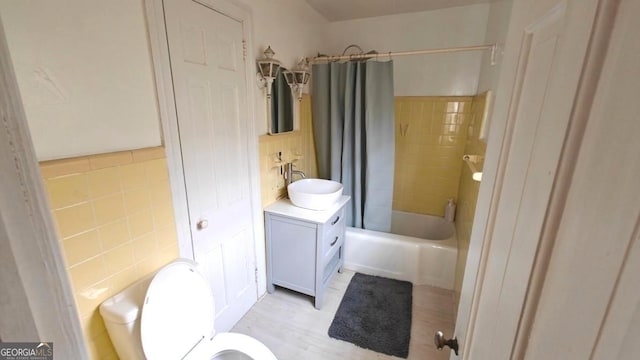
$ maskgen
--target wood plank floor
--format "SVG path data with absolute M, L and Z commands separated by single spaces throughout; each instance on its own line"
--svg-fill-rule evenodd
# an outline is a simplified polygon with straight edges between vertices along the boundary
M 384 359 L 399 359 L 399 358 L 364 349 L 350 343 L 331 338 L 326 334 L 354 272 L 347 270 L 335 276 L 326 292 L 322 309 L 316 311 L 311 297 L 277 287 L 275 293 L 266 295 L 254 305 L 251 309 L 234 327 L 231 331 L 247 334 L 261 341 L 270 348 L 279 360 L 303 360 Z M 432 343 L 435 331 L 440 330 L 450 337 L 454 327 L 454 298 L 453 291 L 427 286 L 413 286 L 412 326 L 409 355 L 408 359 L 449 359 L 449 350 L 437 351 Z

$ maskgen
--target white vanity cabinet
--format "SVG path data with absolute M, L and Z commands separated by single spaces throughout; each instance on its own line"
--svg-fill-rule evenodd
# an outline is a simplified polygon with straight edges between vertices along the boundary
M 266 247 L 267 259 L 267 289 L 269 293 L 273 293 L 276 285 L 315 297 L 315 308 L 320 309 L 322 305 L 323 294 L 329 282 L 337 271 L 341 270 L 344 260 L 345 220 L 345 206 L 349 200 L 350 196 L 342 196 L 337 203 L 327 210 L 319 211 L 303 209 L 295 206 L 288 200 L 280 200 L 265 208 Z

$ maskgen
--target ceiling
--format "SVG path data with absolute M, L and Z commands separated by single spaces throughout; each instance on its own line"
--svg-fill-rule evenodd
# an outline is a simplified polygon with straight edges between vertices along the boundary
M 433 10 L 452 7 L 492 2 L 492 0 L 306 0 L 308 4 L 316 10 L 329 21 L 337 21 L 397 14 Z

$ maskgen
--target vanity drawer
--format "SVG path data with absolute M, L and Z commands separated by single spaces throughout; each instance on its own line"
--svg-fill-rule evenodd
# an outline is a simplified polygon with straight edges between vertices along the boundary
M 322 250 L 322 258 L 326 260 L 326 257 L 330 256 L 331 253 L 333 253 L 334 248 L 340 247 L 344 243 L 345 229 L 344 221 L 343 223 L 333 228 L 327 233 L 325 235 L 322 240 L 322 246 L 320 247 Z
M 321 255 L 322 263 L 326 263 L 329 257 L 335 253 L 335 248 L 341 247 L 344 242 L 345 230 L 346 223 L 345 216 L 345 209 L 343 208 L 333 216 L 327 222 L 322 225 L 322 235 L 320 247 L 322 256 Z
M 322 237 L 325 238 L 331 233 L 334 233 L 338 229 L 344 229 L 345 221 L 345 209 L 343 208 L 335 214 L 331 219 L 322 225 L 323 231 Z

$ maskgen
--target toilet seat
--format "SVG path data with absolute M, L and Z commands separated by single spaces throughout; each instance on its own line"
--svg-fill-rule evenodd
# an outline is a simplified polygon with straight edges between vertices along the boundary
M 246 335 L 238 333 L 225 332 L 219 333 L 211 340 L 196 347 L 184 360 L 196 360 L 225 359 L 224 355 L 242 354 L 244 358 L 256 360 L 277 360 L 274 354 L 262 343 L 256 339 Z M 237 355 L 234 359 L 238 359 Z
M 149 284 L 143 304 L 140 322 L 140 338 L 145 356 L 148 360 L 172 359 L 209 360 L 220 354 L 227 352 L 235 352 L 256 360 L 275 360 L 273 353 L 263 344 L 250 336 L 234 333 L 221 333 L 216 335 L 214 327 L 215 315 L 215 303 L 207 280 L 199 273 L 194 262 L 187 260 L 177 260 L 159 270 Z

